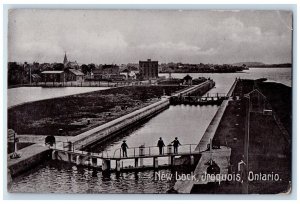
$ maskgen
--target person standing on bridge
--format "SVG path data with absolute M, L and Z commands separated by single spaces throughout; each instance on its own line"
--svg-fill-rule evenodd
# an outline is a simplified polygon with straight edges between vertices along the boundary
M 162 139 L 162 137 L 160 137 L 158 141 L 157 145 L 159 148 L 159 154 L 162 155 L 163 153 L 163 148 L 165 145 Z
M 121 148 L 123 153 L 123 157 L 127 157 L 127 151 L 128 145 L 126 144 L 126 140 L 124 140 L 121 146 Z
M 172 143 L 171 141 L 171 145 L 173 143 L 174 150 L 174 154 L 178 154 L 178 146 L 181 145 L 180 142 L 179 142 L 177 137 L 175 137 L 175 139 Z

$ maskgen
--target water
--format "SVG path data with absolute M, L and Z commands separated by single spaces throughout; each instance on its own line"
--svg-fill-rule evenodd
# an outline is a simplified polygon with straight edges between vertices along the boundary
M 292 69 L 290 68 L 251 68 L 248 70 L 244 70 L 243 72 L 235 73 L 190 73 L 188 74 L 194 78 L 203 77 L 209 77 L 213 79 L 216 83 L 216 89 L 215 90 L 219 92 L 227 92 L 229 87 L 231 86 L 233 81 L 236 77 L 240 77 L 242 79 L 251 79 L 266 78 L 271 82 L 276 82 L 284 84 L 291 87 L 291 77 L 292 79 L 291 73 Z M 187 73 L 172 73 L 171 77 L 178 78 L 182 78 L 187 75 L 185 74 Z M 164 76 L 169 77 L 169 74 L 160 74 L 160 76 Z
M 133 173 L 123 173 L 117 174 L 113 173 L 107 176 L 103 176 L 101 172 L 91 169 L 82 167 L 78 167 L 65 163 L 59 163 L 51 161 L 42 164 L 38 167 L 14 179 L 12 187 L 12 192 L 26 192 L 45 193 L 49 192 L 54 193 L 165 193 L 165 189 L 169 189 L 175 184 L 175 178 L 168 182 L 160 181 L 153 181 L 155 171 L 148 171 Z M 159 170 L 163 173 L 168 173 L 168 170 Z
M 73 165 L 59 164 L 51 162 L 47 162 L 27 173 L 18 177 L 13 180 L 13 191 L 18 192 L 43 192 L 76 193 L 164 193 L 174 185 L 175 181 L 161 181 L 155 180 L 155 172 L 151 170 L 137 173 L 121 173 L 119 176 L 113 173 L 108 177 L 103 177 L 101 172 L 90 170 L 86 168 L 78 168 Z M 112 153 L 119 148 L 123 140 L 127 139 L 127 144 L 131 147 L 143 145 L 148 146 L 155 146 L 159 137 L 163 137 L 165 145 L 172 141 L 177 136 L 182 144 L 198 143 L 217 110 L 218 106 L 187 106 L 181 105 L 179 106 L 172 106 L 143 124 L 138 126 L 122 135 L 105 145 L 95 145 L 92 151 L 99 152 L 104 150 Z M 291 69 L 280 68 L 272 69 L 255 69 L 253 68 L 241 73 L 211 74 L 193 73 L 189 74 L 194 78 L 201 76 L 212 78 L 216 83 L 216 88 L 212 89 L 209 93 L 227 93 L 236 77 L 253 79 L 258 78 L 268 78 L 269 81 L 275 81 L 286 85 L 291 86 Z M 182 78 L 187 74 L 172 74 L 172 77 Z M 170 170 L 161 170 L 158 172 L 170 173 Z M 165 162 L 162 158 L 159 161 L 160 165 Z M 160 74 L 167 76 L 169 74 Z
M 28 102 L 36 101 L 41 100 L 53 98 L 60 97 L 77 94 L 89 92 L 109 89 L 109 87 L 67 87 L 53 88 L 31 87 L 18 87 L 20 88 L 16 88 L 8 89 L 8 95 L 7 106 L 10 107 Z
M 165 145 L 170 144 L 177 136 L 182 146 L 178 150 L 184 152 L 189 151 L 189 144 L 195 144 L 191 146 L 194 150 L 201 138 L 218 108 L 218 106 L 192 106 L 180 105 L 169 107 L 169 108 L 151 119 L 134 130 L 129 131 L 114 140 L 104 147 L 101 145 L 93 147 L 93 152 L 107 151 L 109 155 L 113 156 L 114 154 L 119 155 L 121 145 L 123 140 L 126 140 L 127 145 L 130 147 L 139 147 L 140 145 L 151 146 L 156 146 L 159 136 L 163 138 Z M 129 165 L 134 166 L 134 160 L 126 160 L 122 162 L 124 167 Z M 159 165 L 167 163 L 167 158 L 158 158 Z M 152 158 L 148 159 L 144 159 L 144 165 L 152 165 Z M 158 153 L 158 148 L 152 147 L 150 151 Z M 133 149 L 128 149 L 128 155 L 133 155 Z M 112 166 L 114 169 L 115 165 L 113 162 Z M 145 149 L 146 153 L 148 153 L 148 149 Z M 136 153 L 138 152 L 138 148 L 136 148 Z M 165 147 L 165 152 L 167 151 Z

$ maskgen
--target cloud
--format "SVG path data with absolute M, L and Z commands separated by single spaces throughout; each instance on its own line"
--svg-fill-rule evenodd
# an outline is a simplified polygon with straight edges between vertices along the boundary
M 158 42 L 160 43 L 148 44 L 142 44 L 138 46 L 138 49 L 147 50 L 156 50 L 163 53 L 168 52 L 172 53 L 173 52 L 180 53 L 184 52 L 185 53 L 195 54 L 208 55 L 213 54 L 215 51 L 215 49 L 211 48 L 207 50 L 204 50 L 199 47 L 195 45 L 191 45 L 184 42 L 180 42 L 176 43 L 172 42 Z
M 146 11 L 90 11 L 70 10 L 66 12 L 58 10 L 54 11 L 26 10 L 16 10 L 9 18 L 9 60 L 24 61 L 30 61 L 37 60 L 51 62 L 60 62 L 63 58 L 64 51 L 66 51 L 70 60 L 76 60 L 80 63 L 118 63 L 137 62 L 142 59 L 152 58 L 163 62 L 172 61 L 180 61 L 194 63 L 228 63 L 253 60 L 271 63 L 287 62 L 291 60 L 291 30 L 287 29 L 284 23 L 289 24 L 291 20 L 291 15 L 285 12 L 263 11 Z

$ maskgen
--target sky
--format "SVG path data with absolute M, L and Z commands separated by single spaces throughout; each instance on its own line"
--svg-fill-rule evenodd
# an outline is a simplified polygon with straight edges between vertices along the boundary
M 173 62 L 227 64 L 242 62 L 285 63 L 290 63 L 292 55 L 292 13 L 288 11 L 266 11 L 236 10 L 232 11 L 224 10 L 47 10 L 17 9 L 9 11 L 8 36 L 8 61 L 27 62 L 63 62 L 64 53 L 67 53 L 68 60 L 76 61 L 80 64 L 86 63 L 107 64 L 136 63 L 140 60 L 152 59 L 157 60 L 161 63 Z

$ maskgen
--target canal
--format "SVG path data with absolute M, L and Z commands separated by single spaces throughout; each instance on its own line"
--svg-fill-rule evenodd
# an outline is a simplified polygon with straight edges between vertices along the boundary
M 113 173 L 108 176 L 103 176 L 101 172 L 86 168 L 77 167 L 73 165 L 64 163 L 51 162 L 46 162 L 26 173 L 13 179 L 12 191 L 19 192 L 85 193 L 164 193 L 173 186 L 175 182 L 174 178 L 168 181 L 160 181 L 155 179 L 155 172 L 151 170 L 135 173 L 122 173 L 118 175 Z M 128 146 L 135 147 L 142 145 L 148 146 L 152 146 L 156 145 L 158 138 L 163 137 L 165 144 L 170 143 L 177 136 L 182 144 L 198 143 L 217 110 L 218 106 L 188 106 L 180 105 L 170 107 L 166 110 L 142 124 L 137 126 L 131 130 L 124 133 L 108 143 L 99 145 L 95 144 L 92 150 L 95 152 L 107 151 L 112 153 L 119 148 L 123 140 L 127 141 Z M 275 81 L 291 86 L 291 69 L 286 68 L 258 69 L 253 68 L 242 73 L 214 74 L 207 74 L 195 73 L 189 74 L 194 78 L 201 76 L 212 78 L 216 83 L 216 88 L 212 89 L 209 93 L 227 93 L 236 77 L 245 78 L 266 78 L 270 81 Z M 172 74 L 172 77 L 182 78 L 187 74 Z M 170 173 L 172 170 L 159 170 L 160 173 Z M 165 161 L 158 161 L 163 163 Z

